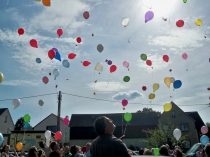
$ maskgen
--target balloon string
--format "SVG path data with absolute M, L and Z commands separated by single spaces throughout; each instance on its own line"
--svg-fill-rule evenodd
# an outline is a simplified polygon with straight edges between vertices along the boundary
M 127 122 L 123 135 L 125 135 L 127 126 L 128 124 L 128 122 Z
M 136 34 L 145 23 L 144 23 L 131 35 L 128 39 L 129 44 L 130 42 L 130 38 Z
M 143 2 L 143 0 L 141 0 L 141 1 L 143 5 L 144 6 L 149 9 L 152 9 L 152 5 L 153 5 L 154 1 L 153 2 L 151 5 L 151 7 L 146 6 Z
M 110 78 L 110 74 L 109 72 L 108 83 L 106 87 L 107 88 L 109 84 Z

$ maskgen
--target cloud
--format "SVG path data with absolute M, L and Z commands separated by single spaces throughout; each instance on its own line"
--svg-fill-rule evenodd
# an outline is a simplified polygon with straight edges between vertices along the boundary
M 143 94 L 136 90 L 132 90 L 134 91 L 124 92 L 120 92 L 117 94 L 113 95 L 112 99 L 113 98 L 115 100 L 121 100 L 125 99 L 130 100 L 136 99 L 143 96 Z
M 40 81 L 34 80 L 10 80 L 8 81 L 4 81 L 1 83 L 2 85 L 13 86 L 34 86 L 39 85 Z

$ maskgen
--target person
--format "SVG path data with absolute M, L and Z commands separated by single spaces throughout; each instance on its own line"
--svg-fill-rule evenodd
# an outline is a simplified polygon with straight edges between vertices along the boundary
M 168 152 L 171 156 L 173 154 L 173 150 L 171 150 L 169 145 L 167 144 L 165 145 L 168 150 Z
M 64 154 L 63 157 L 71 157 L 72 155 L 70 152 L 70 147 L 69 146 L 65 146 L 64 150 Z
M 39 150 L 38 151 L 38 157 L 46 157 L 45 154 L 45 152 L 41 149 Z
M 60 155 L 58 151 L 59 147 L 58 148 L 58 143 L 56 142 L 52 142 L 50 145 L 50 147 L 52 151 L 49 155 L 49 157 L 60 157 Z
M 45 152 L 45 156 L 48 157 L 50 153 L 51 152 L 49 147 L 47 147 L 44 141 L 40 141 L 39 144 L 40 148 Z
M 84 154 L 84 157 L 89 157 L 91 144 L 89 141 L 86 145 L 86 150 Z
M 207 143 L 205 146 L 204 151 L 205 149 L 205 154 L 209 157 L 210 157 L 210 143 Z
M 1 151 L 1 157 L 10 157 L 17 156 L 18 157 L 18 154 L 17 154 L 15 149 L 13 149 L 14 154 L 13 156 L 10 152 L 9 154 L 10 146 L 11 145 L 4 145 Z
M 93 140 L 92 145 L 90 149 L 90 153 L 92 157 L 131 157 L 131 155 L 129 153 L 128 149 L 124 143 L 119 139 L 116 138 L 113 134 L 115 130 L 116 126 L 113 124 L 112 120 L 107 117 L 103 116 L 99 117 L 94 121 L 94 128 L 98 135 L 98 137 L 97 138 Z
M 168 150 L 166 146 L 164 145 L 162 145 L 159 150 L 159 154 L 162 156 L 169 156 Z
M 153 155 L 152 151 L 148 149 L 145 149 L 143 155 Z
M 196 153 L 196 157 L 202 157 L 202 154 L 203 148 L 201 144 L 200 145 L 197 152 Z
M 78 145 L 73 145 L 72 147 L 71 145 L 71 150 L 72 156 L 70 157 L 84 157 L 83 153 L 82 155 L 81 152 L 81 147 L 77 146 Z
M 33 146 L 29 149 L 28 153 L 28 157 L 38 157 L 38 151 L 36 147 L 34 146 Z
M 140 148 L 139 153 L 139 155 L 143 155 L 144 151 L 144 148 Z
M 176 148 L 173 153 L 174 157 L 182 157 L 183 155 L 183 154 L 180 149 Z

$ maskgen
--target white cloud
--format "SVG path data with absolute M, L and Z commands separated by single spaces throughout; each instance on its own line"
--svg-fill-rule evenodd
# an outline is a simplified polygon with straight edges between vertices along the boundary
M 40 82 L 41 81 L 33 80 L 11 80 L 7 81 L 3 81 L 1 84 L 3 85 L 12 86 L 35 86 L 39 84 Z
M 134 91 L 124 92 L 120 92 L 112 96 L 114 97 L 111 97 L 115 100 L 121 100 L 125 99 L 130 100 L 136 99 L 143 96 L 143 94 L 136 90 L 132 90 Z

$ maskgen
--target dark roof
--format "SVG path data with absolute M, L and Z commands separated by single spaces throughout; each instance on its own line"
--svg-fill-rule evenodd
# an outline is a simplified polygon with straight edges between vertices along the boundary
M 0 108 L 0 116 L 4 111 L 8 108 Z
M 10 131 L 13 133 L 25 133 L 23 132 L 28 133 L 45 133 L 45 131 Z
M 122 126 L 122 117 L 123 119 L 123 124 L 124 126 L 127 122 L 124 119 L 122 113 L 114 113 L 110 114 L 72 114 L 71 119 L 69 126 L 72 127 L 92 127 L 93 125 L 93 123 L 97 117 L 104 116 L 105 116 L 113 120 L 113 123 L 117 126 Z M 132 115 L 132 120 L 128 123 L 130 123 L 130 126 L 156 126 L 158 123 L 159 116 L 156 112 L 152 112 L 144 113 L 140 112 L 142 113 L 131 113 Z
M 197 129 L 199 129 L 203 126 L 205 125 L 198 112 L 196 111 L 192 112 L 185 112 L 185 114 L 186 114 L 191 117 L 191 118 L 195 120 L 195 125 Z

